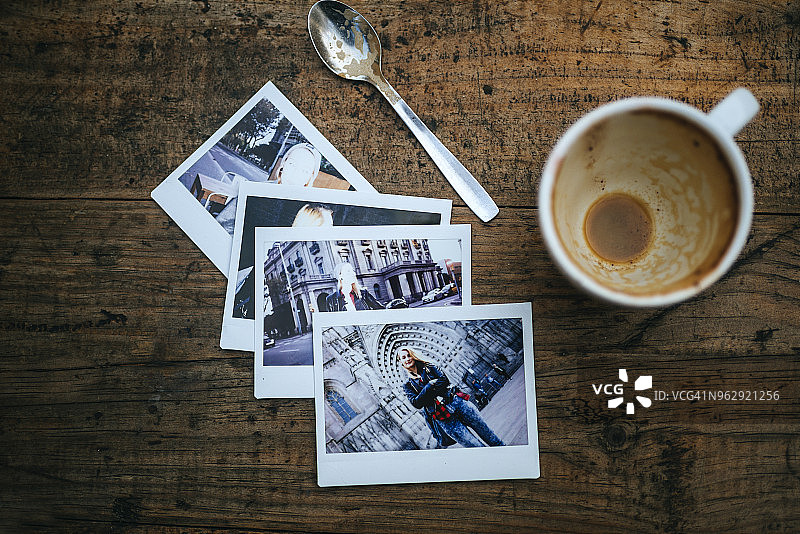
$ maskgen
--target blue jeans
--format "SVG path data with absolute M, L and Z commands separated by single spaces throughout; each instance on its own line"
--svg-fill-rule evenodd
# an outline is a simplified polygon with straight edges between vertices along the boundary
M 505 445 L 499 438 L 488 426 L 475 406 L 471 403 L 455 395 L 447 406 L 453 413 L 451 417 L 438 423 L 443 430 L 458 443 L 465 447 L 501 446 Z M 476 438 L 467 427 L 472 428 L 484 442 Z

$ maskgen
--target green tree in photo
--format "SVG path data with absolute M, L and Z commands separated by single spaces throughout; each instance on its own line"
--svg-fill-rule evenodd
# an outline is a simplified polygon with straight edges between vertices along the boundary
M 233 151 L 246 158 L 254 147 L 256 142 L 264 136 L 270 128 L 277 128 L 281 120 L 286 120 L 277 108 L 267 100 L 260 100 L 245 117 L 244 117 L 221 139 L 221 143 Z

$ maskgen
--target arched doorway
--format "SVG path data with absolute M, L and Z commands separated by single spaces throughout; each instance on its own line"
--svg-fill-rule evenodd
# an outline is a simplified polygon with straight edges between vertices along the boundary
M 398 362 L 396 354 L 399 347 L 409 347 L 418 351 L 422 357 L 454 376 L 461 376 L 459 365 L 452 360 L 459 360 L 463 350 L 459 349 L 464 339 L 464 333 L 455 330 L 449 326 L 435 323 L 397 323 L 384 325 L 368 334 L 367 343 L 372 347 L 373 359 L 369 362 L 384 382 L 403 396 L 403 383 L 407 380 L 407 375 Z

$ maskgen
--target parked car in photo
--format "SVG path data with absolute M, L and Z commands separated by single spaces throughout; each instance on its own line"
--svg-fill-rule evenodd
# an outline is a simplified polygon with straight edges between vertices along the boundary
M 451 282 L 452 283 L 447 284 L 440 289 L 440 293 L 442 297 L 445 297 L 459 293 L 455 284 Z
M 387 303 L 385 306 L 386 309 L 407 308 L 408 306 L 404 298 L 396 298 Z
M 433 289 L 426 293 L 422 298 L 422 303 L 430 303 L 443 297 L 440 294 L 438 287 L 437 289 Z
M 268 335 L 265 335 L 264 338 L 263 348 L 266 349 L 275 345 L 275 339 Z

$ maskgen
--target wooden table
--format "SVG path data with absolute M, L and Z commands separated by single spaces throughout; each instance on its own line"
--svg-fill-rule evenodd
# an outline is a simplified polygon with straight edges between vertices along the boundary
M 353 4 L 375 25 L 384 46 L 384 73 L 415 111 L 481 181 L 502 209 L 496 220 L 484 225 L 458 199 L 423 150 L 373 88 L 335 78 L 319 61 L 307 37 L 307 2 L 118 0 L 26 2 L 11 0 L 0 11 L 0 166 L 0 326 L 0 523 L 2 530 L 117 530 L 412 531 L 800 531 L 800 151 L 798 91 L 800 5 L 795 2 L 701 1 L 393 2 Z M 252 355 L 218 349 L 225 279 L 154 202 L 148 193 L 267 81 L 271 79 L 380 192 L 453 198 L 453 221 L 473 224 L 474 303 L 533 301 L 542 477 L 526 480 L 321 489 L 316 486 L 313 401 L 253 399 Z M 593 301 L 575 290 L 550 262 L 538 230 L 535 192 L 545 158 L 560 134 L 580 116 L 604 102 L 637 94 L 673 97 L 706 111 L 736 86 L 748 86 L 763 108 L 737 138 L 753 173 L 756 211 L 749 243 L 728 275 L 694 300 L 664 309 L 629 310 Z M 606 409 L 590 385 L 615 379 L 618 368 L 653 376 L 655 390 L 777 390 L 779 401 L 664 401 L 630 416 Z

